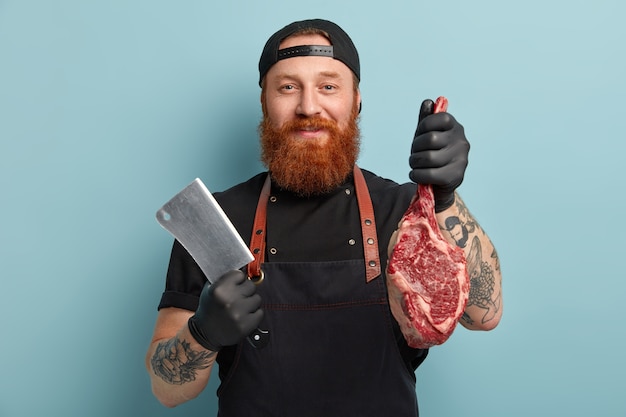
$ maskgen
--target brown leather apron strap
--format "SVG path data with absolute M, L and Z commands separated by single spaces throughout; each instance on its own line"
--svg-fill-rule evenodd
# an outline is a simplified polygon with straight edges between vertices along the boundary
M 263 280 L 263 274 L 261 268 L 261 264 L 264 260 L 265 244 L 265 233 L 267 212 L 267 204 L 271 189 L 271 182 L 269 173 L 268 173 L 260 194 L 257 206 L 252 232 L 252 236 L 250 242 L 250 250 L 254 256 L 254 260 L 248 264 L 248 277 L 252 280 L 259 283 Z
M 366 281 L 369 282 L 377 277 L 381 274 L 381 269 L 378 245 L 378 241 L 373 207 L 368 189 L 363 175 L 359 167 L 355 164 L 354 169 L 354 179 L 360 216 L 361 224 L 366 273 Z
M 370 282 L 381 274 L 381 269 L 375 220 L 373 207 L 367 185 L 359 167 L 355 165 L 353 171 L 357 200 L 360 216 L 366 273 L 366 281 Z M 248 266 L 248 277 L 257 282 L 262 281 L 263 275 L 260 264 L 264 263 L 267 205 L 271 189 L 271 181 L 268 173 L 260 195 L 255 215 L 250 246 L 254 259 Z

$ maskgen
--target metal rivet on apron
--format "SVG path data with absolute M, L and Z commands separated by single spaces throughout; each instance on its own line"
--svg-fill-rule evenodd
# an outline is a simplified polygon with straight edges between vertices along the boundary
M 351 195 L 351 190 L 349 189 L 345 189 L 346 196 L 347 195 Z
M 372 261 L 369 261 L 369 266 L 373 267 L 376 266 L 376 262 L 374 260 L 370 260 Z
M 364 223 L 369 226 L 370 225 L 372 224 L 372 221 L 369 219 L 365 219 Z
M 263 233 L 263 230 L 262 229 L 258 229 L 257 231 L 256 229 L 256 234 L 259 235 Z
M 277 249 L 275 248 L 270 248 L 269 252 L 273 255 L 275 255 L 277 253 Z
M 276 202 L 277 200 L 276 196 L 270 196 L 269 201 L 272 202 Z
M 367 243 L 371 245 L 372 244 L 374 243 L 374 239 L 370 238 L 368 238 L 367 241 Z
M 351 245 L 355 245 L 355 243 L 356 243 L 354 239 L 349 239 L 348 244 Z

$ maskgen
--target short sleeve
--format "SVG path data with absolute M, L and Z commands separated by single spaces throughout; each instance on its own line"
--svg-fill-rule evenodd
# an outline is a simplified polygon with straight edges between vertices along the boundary
M 201 270 L 193 259 L 180 243 L 175 240 L 172 249 L 166 280 L 166 288 L 162 295 L 158 308 L 175 307 L 193 311 L 197 309 L 200 294 L 207 280 Z

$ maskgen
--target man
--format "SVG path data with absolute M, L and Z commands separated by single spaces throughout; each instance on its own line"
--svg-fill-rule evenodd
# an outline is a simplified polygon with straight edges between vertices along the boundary
M 292 23 L 274 34 L 265 45 L 259 64 L 263 119 L 259 126 L 263 160 L 269 170 L 215 196 L 240 233 L 257 256 L 246 272 L 231 270 L 209 287 L 201 271 L 180 244 L 175 241 L 153 338 L 146 359 L 154 394 L 165 406 L 174 406 L 197 396 L 206 387 L 214 361 L 219 362 L 219 416 L 418 416 L 414 371 L 425 358 L 428 350 L 409 348 L 389 310 L 384 272 L 387 259 L 387 243 L 416 191 L 415 182 L 399 185 L 355 166 L 359 148 L 360 69 L 357 51 L 348 35 L 334 23 L 318 19 Z M 466 256 L 472 259 L 472 294 L 461 322 L 468 329 L 489 330 L 496 326 L 502 313 L 500 275 L 496 252 L 488 237 L 471 216 L 455 191 L 463 179 L 469 147 L 461 125 L 448 113 L 432 114 L 433 101 L 423 102 L 409 161 L 412 181 L 433 185 L 437 220 L 445 232 L 446 219 L 457 218 L 462 225 L 472 224 Z M 360 207 L 370 206 L 374 212 L 376 242 L 380 262 L 363 260 L 372 251 L 365 247 Z M 370 275 L 370 266 L 381 267 L 383 272 Z M 262 343 L 248 337 L 254 331 Z

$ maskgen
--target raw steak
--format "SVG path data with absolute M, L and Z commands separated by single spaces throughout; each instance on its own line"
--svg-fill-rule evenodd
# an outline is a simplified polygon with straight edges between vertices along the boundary
M 397 230 L 392 237 L 389 244 L 389 260 L 387 268 L 387 284 L 391 310 L 409 346 L 416 348 L 426 348 L 444 343 L 452 333 L 465 308 L 469 293 L 469 279 L 466 267 L 466 261 L 462 249 L 447 242 L 441 234 L 435 216 L 432 186 L 418 185 L 417 193 L 400 222 Z M 439 98 L 436 103 L 443 105 L 445 112 L 445 99 Z

